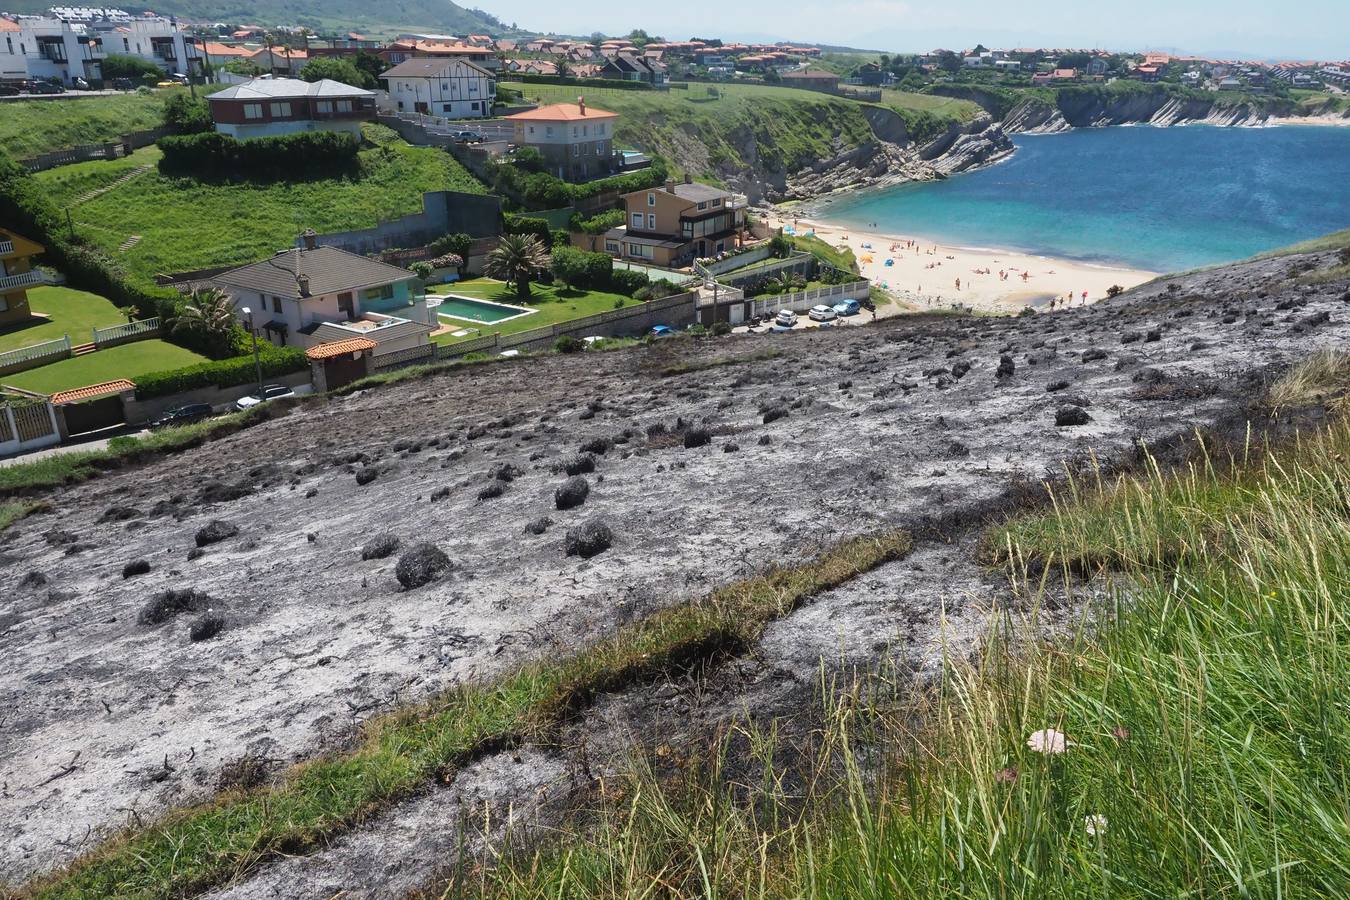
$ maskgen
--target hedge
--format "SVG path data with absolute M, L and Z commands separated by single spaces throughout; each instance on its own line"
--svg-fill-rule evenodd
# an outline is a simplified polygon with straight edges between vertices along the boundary
M 587 88 L 603 88 L 634 91 L 653 90 L 653 85 L 646 82 L 615 79 L 590 78 L 584 79 L 568 76 L 546 75 L 538 75 L 523 73 L 504 73 L 503 78 L 510 81 L 526 84 L 572 85 Z
M 258 377 L 253 354 L 199 364 L 137 377 L 136 397 L 139 401 L 207 387 L 231 387 L 255 382 Z M 264 379 L 287 375 L 307 369 L 309 364 L 304 351 L 296 347 L 275 348 L 270 346 L 260 352 L 259 361 Z
M 164 137 L 157 143 L 163 154 L 159 169 L 164 173 L 213 177 L 278 178 L 292 176 L 299 170 L 308 174 L 336 172 L 356 165 L 359 142 L 350 135 L 323 131 L 240 140 L 215 132 Z

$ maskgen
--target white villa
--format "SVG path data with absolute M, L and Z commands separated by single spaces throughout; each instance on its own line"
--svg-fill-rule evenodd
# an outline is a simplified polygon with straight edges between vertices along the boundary
M 387 86 L 390 98 L 400 112 L 413 112 L 451 118 L 482 118 L 490 116 L 496 93 L 496 80 L 491 72 L 474 62 L 459 58 L 414 57 L 396 65 L 380 76 Z

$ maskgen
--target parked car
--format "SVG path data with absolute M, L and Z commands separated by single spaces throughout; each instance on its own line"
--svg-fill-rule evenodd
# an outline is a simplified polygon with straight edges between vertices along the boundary
M 466 131 L 454 132 L 454 138 L 457 143 L 481 143 L 485 140 L 482 134 L 474 131 Z
M 796 313 L 791 310 L 781 310 L 774 319 L 773 324 L 778 327 L 791 328 L 797 324 L 798 318 Z
M 15 96 L 20 94 L 21 92 L 17 86 L 0 84 L 0 96 Z
M 72 86 L 78 90 L 90 90 L 90 85 L 88 81 L 82 77 L 76 77 L 72 79 Z
M 823 323 L 832 321 L 837 318 L 837 314 L 834 308 L 823 304 L 812 307 L 808 314 L 809 318 L 814 321 Z
M 152 429 L 189 424 L 208 418 L 213 414 L 213 408 L 207 403 L 195 403 L 169 409 L 149 424 Z
M 155 88 L 171 88 L 179 86 L 179 82 L 171 80 L 163 80 L 156 83 Z
M 241 411 L 249 409 L 253 407 L 279 398 L 296 396 L 294 392 L 290 387 L 278 384 L 264 385 L 260 393 L 244 397 L 236 401 L 235 408 Z
M 670 326 L 664 325 L 656 325 L 651 328 L 649 334 L 653 337 L 668 337 L 676 334 L 676 330 Z
M 850 316 L 859 314 L 861 307 L 859 301 L 852 299 L 845 299 L 834 305 L 833 310 L 840 316 Z
M 134 91 L 137 86 L 133 79 L 126 77 L 119 77 L 112 80 L 111 85 L 115 90 L 124 91 Z
M 30 94 L 59 94 L 64 93 L 64 87 L 45 80 L 31 81 L 25 85 L 25 91 Z

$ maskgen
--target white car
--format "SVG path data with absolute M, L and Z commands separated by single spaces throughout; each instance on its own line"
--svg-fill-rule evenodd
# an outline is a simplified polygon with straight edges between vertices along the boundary
M 277 384 L 264 385 L 260 393 L 240 398 L 235 405 L 236 410 L 242 411 L 278 398 L 296 396 L 295 392 L 288 386 Z
M 825 305 L 817 305 L 810 310 L 808 315 L 811 320 L 819 322 L 829 322 L 834 320 L 839 316 L 833 307 Z
M 791 310 L 780 310 L 777 314 L 773 322 L 774 326 L 782 328 L 793 328 L 797 323 L 798 318 L 795 312 Z

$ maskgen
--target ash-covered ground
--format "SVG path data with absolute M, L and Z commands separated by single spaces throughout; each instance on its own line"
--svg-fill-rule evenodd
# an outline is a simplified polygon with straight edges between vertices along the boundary
M 678 341 L 616 353 L 542 357 L 477 367 L 299 407 L 289 415 L 172 457 L 49 494 L 52 509 L 0 535 L 0 880 L 16 884 L 68 862 L 120 828 L 211 795 L 219 786 L 350 744 L 362 720 L 465 680 L 486 678 L 532 658 L 569 651 L 636 617 L 855 534 L 902 524 L 916 528 L 916 552 L 825 595 L 783 620 L 709 692 L 693 697 L 678 685 L 641 686 L 600 700 L 556 747 L 530 747 L 488 758 L 311 857 L 266 865 L 220 896 L 390 896 L 421 885 L 451 861 L 465 812 L 483 803 L 507 803 L 521 815 L 565 798 L 628 744 L 686 734 L 750 707 L 762 714 L 800 706 L 825 666 L 869 666 L 900 655 L 919 671 L 938 660 L 941 639 L 972 641 L 1004 585 L 974 561 L 972 528 L 1066 466 L 1128 464 L 1142 443 L 1162 446 L 1200 429 L 1243 421 L 1276 375 L 1320 347 L 1350 347 L 1350 293 L 1345 282 L 1300 287 L 1293 277 L 1338 264 L 1330 254 L 1263 261 L 1171 279 L 1087 309 L 1013 319 L 921 317 L 793 335 Z M 395 572 L 403 552 L 424 541 L 440 547 L 454 567 L 429 585 L 405 590 Z M 568 554 L 569 533 L 598 522 L 608 526 L 613 545 L 589 558 Z M 568 466 L 587 482 L 580 505 L 558 509 Z

